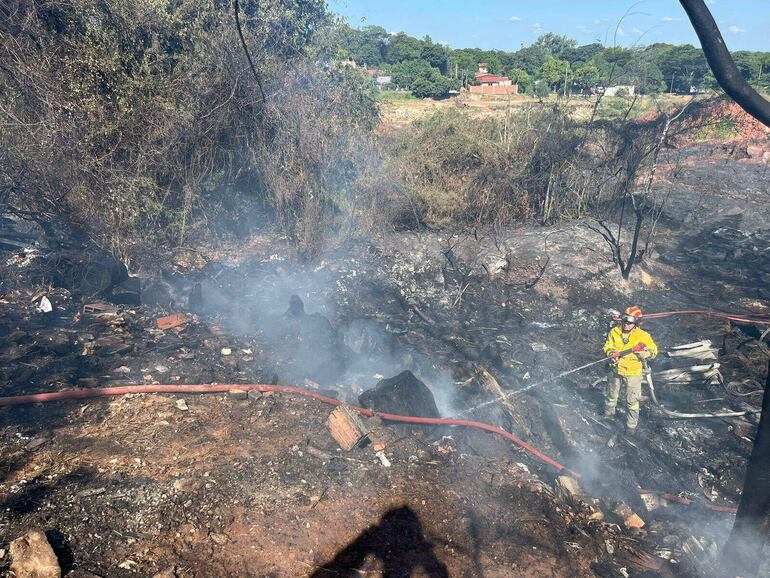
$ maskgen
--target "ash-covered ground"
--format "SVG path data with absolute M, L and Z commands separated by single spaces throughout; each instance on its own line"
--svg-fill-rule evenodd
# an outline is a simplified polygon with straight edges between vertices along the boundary
M 45 530 L 66 575 L 79 576 L 352 576 L 541 576 L 708 575 L 730 530 L 756 425 L 751 417 L 671 420 L 649 401 L 643 404 L 639 438 L 628 440 L 619 434 L 622 422 L 602 420 L 603 364 L 555 380 L 560 373 L 598 359 L 613 311 L 636 303 L 648 312 L 702 309 L 767 315 L 770 310 L 770 205 L 767 201 L 768 165 L 738 159 L 734 150 L 716 144 L 670 151 L 658 187 L 671 192 L 650 253 L 624 282 L 603 239 L 584 222 L 486 232 L 421 231 L 392 233 L 329 251 L 323 261 L 299 267 L 282 244 L 267 236 L 195 272 L 169 272 L 145 286 L 145 303 L 84 311 L 96 299 L 67 287 L 43 286 L 42 257 L 22 267 L 4 258 L 0 297 L 0 381 L 5 395 L 129 384 L 274 383 L 300 386 L 351 402 L 382 379 L 409 369 L 430 387 L 442 417 L 461 416 L 501 426 L 582 475 L 580 491 L 557 479 L 559 473 L 505 439 L 476 429 L 395 426 L 376 418 L 364 419 L 392 466 L 384 467 L 370 446 L 342 452 L 325 428 L 330 406 L 288 394 L 151 394 L 0 409 L 0 531 L 1 565 L 9 568 L 8 543 L 31 528 Z M 658 398 L 671 411 L 703 413 L 758 408 L 769 354 L 755 326 L 738 326 L 709 316 L 673 316 L 645 323 L 662 350 L 708 338 L 717 349 L 723 383 L 657 385 Z M 177 328 L 158 329 L 157 318 L 177 312 L 189 317 Z M 654 365 L 655 372 L 684 365 L 663 353 Z M 42 296 L 49 298 L 53 312 L 36 311 Z M 628 523 L 629 511 L 645 521 L 641 529 Z M 300 297 L 304 310 L 290 308 L 292 294 Z M 495 399 L 500 400 L 467 414 L 467 409 Z

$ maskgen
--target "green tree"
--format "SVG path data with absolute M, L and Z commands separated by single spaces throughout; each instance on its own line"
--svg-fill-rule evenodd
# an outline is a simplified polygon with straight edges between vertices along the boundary
M 574 48 L 577 44 L 576 40 L 568 38 L 568 37 L 549 32 L 538 37 L 533 46 L 542 49 L 545 53 L 555 57 L 561 57 L 562 53 L 568 49 Z
M 662 47 L 653 45 L 650 49 L 654 48 L 658 50 L 656 62 L 661 71 L 667 90 L 677 92 L 688 93 L 692 86 L 703 86 L 705 77 L 709 69 L 702 51 L 689 45 L 674 46 L 668 45 Z
M 390 64 L 394 64 L 405 61 L 412 60 L 416 60 L 420 58 L 422 47 L 422 42 L 416 38 L 410 36 L 400 31 L 399 33 L 391 37 L 386 52 L 386 61 Z
M 442 74 L 447 74 L 448 62 L 448 52 L 447 48 L 439 44 L 433 43 L 430 37 L 426 36 L 423 40 L 423 44 L 419 58 L 427 62 L 433 67 L 439 69 Z
M 557 90 L 560 84 L 565 81 L 565 77 L 569 72 L 569 62 L 554 58 L 550 54 L 546 56 L 545 61 L 539 72 L 540 79 L 552 90 Z
M 354 32 L 352 37 L 349 56 L 357 63 L 362 65 L 364 64 L 370 67 L 379 67 L 385 60 L 386 50 L 389 37 L 387 32 L 384 28 L 377 26 L 368 26 Z
M 599 78 L 599 70 L 597 66 L 589 63 L 578 67 L 574 72 L 572 78 L 576 86 L 580 89 L 588 89 L 595 86 L 598 82 Z
M 509 72 L 509 76 L 514 84 L 517 84 L 520 92 L 525 93 L 531 92 L 533 86 L 533 82 L 532 78 L 524 69 L 514 68 Z
M 395 85 L 401 88 L 407 88 L 411 89 L 416 79 L 422 76 L 428 75 L 432 67 L 425 60 L 409 60 L 400 62 L 392 66 L 390 70 L 392 81 Z
M 545 62 L 546 52 L 541 46 L 533 46 L 522 48 L 513 54 L 511 67 L 515 68 L 519 68 L 525 71 L 532 76 L 536 75 Z
M 458 82 L 443 75 L 442 75 L 438 69 L 432 67 L 414 79 L 411 89 L 414 96 L 420 98 L 424 98 L 428 97 L 435 98 L 445 98 L 449 95 L 449 91 L 453 89 L 459 88 Z
M 604 47 L 599 43 L 591 43 L 593 44 L 584 45 L 577 47 L 563 49 L 558 57 L 569 62 L 574 69 L 578 67 L 574 65 L 580 65 L 588 63 L 592 58 L 603 51 Z

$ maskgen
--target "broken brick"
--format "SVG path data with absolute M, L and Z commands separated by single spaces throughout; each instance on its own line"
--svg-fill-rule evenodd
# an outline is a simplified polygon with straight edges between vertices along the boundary
M 351 409 L 345 405 L 340 405 L 330 414 L 327 420 L 327 426 L 332 436 L 342 449 L 348 451 L 360 444 L 367 435 L 368 432 L 361 418 Z

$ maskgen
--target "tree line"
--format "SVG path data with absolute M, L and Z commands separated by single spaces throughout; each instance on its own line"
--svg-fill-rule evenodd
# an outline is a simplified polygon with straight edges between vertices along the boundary
M 505 75 L 518 85 L 521 92 L 544 96 L 552 92 L 569 93 L 588 91 L 598 86 L 619 85 L 634 85 L 640 93 L 653 94 L 664 92 L 685 93 L 718 88 L 701 49 L 692 46 L 660 43 L 630 48 L 616 46 L 606 47 L 597 42 L 579 46 L 576 40 L 553 33 L 543 34 L 531 45 L 514 52 L 473 48 L 453 49 L 433 41 L 429 36 L 419 39 L 403 33 L 391 34 L 378 25 L 355 29 L 343 24 L 340 33 L 340 43 L 345 55 L 360 65 L 381 70 L 383 74 L 391 74 L 393 87 L 412 89 L 416 96 L 444 97 L 452 89 L 477 83 L 474 75 L 480 62 L 487 63 L 489 73 Z M 770 52 L 737 51 L 732 56 L 745 80 L 764 91 L 770 87 Z

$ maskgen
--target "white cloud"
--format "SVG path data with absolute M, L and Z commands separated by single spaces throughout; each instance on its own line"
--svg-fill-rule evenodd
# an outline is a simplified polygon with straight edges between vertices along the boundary
M 517 16 L 513 16 L 509 19 L 512 21 L 520 21 L 522 20 L 521 17 Z
M 638 28 L 634 27 L 632 30 L 632 32 L 638 35 L 640 35 L 644 32 Z
M 533 33 L 537 33 L 542 32 L 542 28 L 541 24 L 536 22 L 537 23 L 534 23 L 532 27 L 532 31 Z
M 717 0 L 707 0 L 708 4 L 713 5 L 717 4 Z
M 729 32 L 733 34 L 739 34 L 745 32 L 745 29 L 739 28 L 739 27 L 735 25 L 731 25 L 728 29 Z
M 678 22 L 682 20 L 681 18 L 677 18 L 666 16 L 661 19 L 661 20 L 665 22 Z
M 593 23 L 596 24 L 600 24 L 600 20 L 599 19 L 595 19 Z
M 618 27 L 617 30 L 617 35 L 620 36 L 625 36 L 625 33 L 623 28 L 622 27 Z
M 577 28 L 575 29 L 582 30 L 588 30 L 588 27 L 584 25 L 579 25 L 575 27 Z

